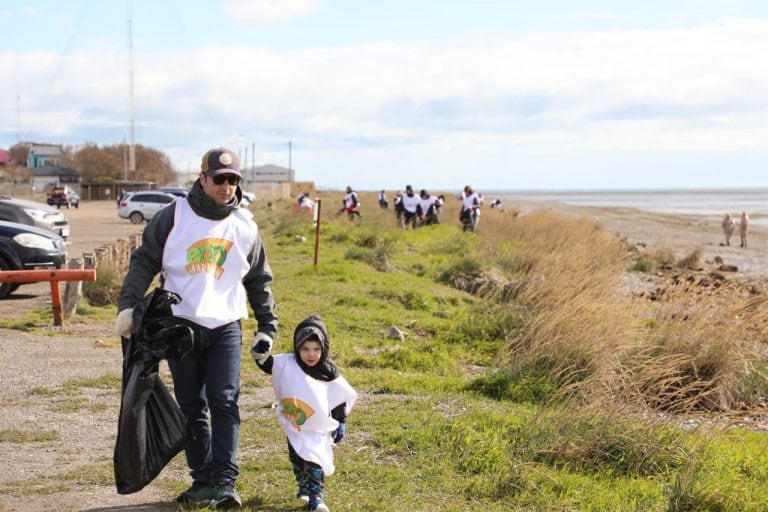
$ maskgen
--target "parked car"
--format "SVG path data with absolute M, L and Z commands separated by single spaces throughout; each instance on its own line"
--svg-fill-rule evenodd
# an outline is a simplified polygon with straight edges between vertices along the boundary
M 241 207 L 246 208 L 254 201 L 256 197 L 254 193 L 249 192 L 242 190 L 241 189 L 242 194 L 242 198 L 240 204 Z
M 47 204 L 50 206 L 55 206 L 58 208 L 65 205 L 69 210 L 70 206 L 79 207 L 80 197 L 75 191 L 68 187 L 57 186 L 50 190 L 47 195 Z
M 158 191 L 168 193 L 169 193 L 178 197 L 188 197 L 189 193 L 189 190 L 184 188 L 161 188 L 156 190 Z
M 62 237 L 48 230 L 13 222 L 0 221 L 0 270 L 26 270 L 38 268 L 61 268 L 66 263 L 66 245 Z M 5 298 L 19 287 L 21 283 L 0 283 L 0 299 Z
M 60 212 L 42 203 L 14 198 L 6 196 L 0 196 L 0 221 L 16 222 L 49 230 L 59 235 L 65 239 L 70 236 L 70 225 L 66 217 Z
M 120 201 L 118 208 L 118 213 L 119 217 L 129 219 L 134 224 L 138 224 L 144 221 L 148 221 L 160 210 L 175 200 L 177 196 L 168 193 L 156 191 L 141 191 L 137 192 L 129 193 Z

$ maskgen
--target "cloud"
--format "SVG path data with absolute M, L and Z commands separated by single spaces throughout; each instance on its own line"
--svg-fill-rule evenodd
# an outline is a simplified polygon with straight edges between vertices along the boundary
M 223 12 L 234 21 L 244 23 L 266 23 L 310 15 L 317 10 L 316 1 L 312 0 L 231 0 L 222 5 Z
M 768 20 L 752 19 L 693 28 L 647 30 L 516 33 L 491 37 L 471 33 L 429 42 L 377 43 L 284 51 L 249 45 L 211 45 L 184 52 L 136 54 L 135 60 L 135 89 L 137 141 L 167 152 L 174 162 L 195 162 L 206 148 L 219 144 L 256 145 L 260 163 L 272 160 L 285 164 L 285 138 L 276 132 L 290 133 L 294 144 L 294 166 L 335 173 L 354 172 L 364 166 L 373 177 L 388 158 L 406 173 L 437 165 L 444 179 L 461 179 L 462 170 L 480 160 L 485 171 L 496 172 L 491 156 L 504 163 L 531 157 L 531 168 L 565 165 L 576 160 L 567 155 L 678 152 L 764 152 L 768 134 L 764 120 L 768 115 L 768 68 L 757 65 L 768 51 Z M 13 70 L 18 57 L 23 138 L 51 141 L 59 137 L 68 142 L 84 135 L 101 144 L 121 142 L 128 122 L 127 70 L 125 55 L 109 52 L 106 48 L 72 52 L 63 56 L 41 52 L 16 55 L 0 52 L 0 68 Z M 15 131 L 15 101 L 0 102 L 0 142 L 8 141 Z M 15 81 L 0 82 L 0 97 L 15 98 Z

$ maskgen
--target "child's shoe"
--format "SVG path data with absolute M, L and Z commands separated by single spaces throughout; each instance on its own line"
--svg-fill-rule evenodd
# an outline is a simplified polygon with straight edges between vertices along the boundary
M 308 489 L 306 484 L 305 479 L 299 479 L 301 480 L 298 485 L 298 489 L 297 491 L 296 498 L 306 503 L 310 502 L 309 501 L 309 497 L 310 493 Z
M 323 501 L 322 497 L 317 495 L 313 495 L 309 497 L 309 509 L 314 512 L 329 512 L 329 508 L 327 506 Z

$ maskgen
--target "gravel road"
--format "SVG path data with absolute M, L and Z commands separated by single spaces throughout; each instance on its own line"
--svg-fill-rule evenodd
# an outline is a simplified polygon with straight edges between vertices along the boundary
M 67 325 L 54 328 L 52 324 L 42 336 L 0 328 L 0 434 L 23 433 L 34 436 L 49 433 L 50 440 L 19 442 L 0 442 L 0 512 L 53 510 L 66 511 L 152 511 L 175 510 L 172 492 L 160 482 L 165 478 L 184 479 L 185 473 L 177 458 L 159 480 L 138 493 L 127 496 L 117 495 L 111 477 L 111 461 L 119 409 L 119 390 L 71 384 L 105 376 L 121 376 L 121 353 L 112 325 Z M 133 225 L 117 216 L 114 201 L 82 202 L 79 209 L 62 210 L 70 221 L 71 229 L 68 257 L 74 258 L 142 230 L 144 225 Z M 50 304 L 50 286 L 47 282 L 22 286 L 6 300 L 0 300 L 0 318 L 13 318 L 25 310 Z

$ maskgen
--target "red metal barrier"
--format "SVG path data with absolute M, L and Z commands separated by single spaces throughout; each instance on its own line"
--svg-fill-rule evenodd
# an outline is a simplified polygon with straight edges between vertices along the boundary
M 96 274 L 94 269 L 53 269 L 49 270 L 44 269 L 36 270 L 0 271 L 0 282 L 19 283 L 30 283 L 50 281 L 54 325 L 59 326 L 63 325 L 63 320 L 61 300 L 59 285 L 59 281 L 94 281 Z

